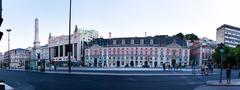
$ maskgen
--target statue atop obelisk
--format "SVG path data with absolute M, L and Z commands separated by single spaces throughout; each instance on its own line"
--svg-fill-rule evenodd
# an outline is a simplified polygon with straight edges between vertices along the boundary
M 34 48 L 35 50 L 40 48 L 39 34 L 39 21 L 37 17 L 35 20 L 35 36 L 33 44 L 34 44 Z

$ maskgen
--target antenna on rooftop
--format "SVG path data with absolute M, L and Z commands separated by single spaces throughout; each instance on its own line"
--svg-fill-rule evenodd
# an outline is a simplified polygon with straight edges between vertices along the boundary
M 109 39 L 111 39 L 111 34 L 113 33 L 109 32 Z

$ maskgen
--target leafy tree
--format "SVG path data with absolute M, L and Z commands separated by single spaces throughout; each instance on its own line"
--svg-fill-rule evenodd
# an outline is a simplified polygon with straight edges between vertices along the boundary
M 216 64 L 220 64 L 221 54 L 219 50 L 217 49 L 215 49 L 215 53 L 212 54 L 213 60 Z
M 192 33 L 190 34 L 186 34 L 185 37 L 187 40 L 193 40 L 191 41 L 195 40 L 199 40 L 198 36 Z
M 176 37 L 181 39 L 185 39 L 184 33 L 183 35 L 181 32 L 177 34 L 172 37 Z
M 235 50 L 234 48 L 226 47 L 225 50 L 226 54 L 225 63 L 226 64 L 236 65 Z
M 169 36 L 167 35 L 156 35 L 153 37 L 160 38 L 164 38 Z
M 240 47 L 235 48 L 227 47 L 229 46 L 224 46 L 224 55 L 223 53 L 224 57 L 223 55 L 224 59 L 223 58 L 224 62 L 223 60 L 223 66 L 225 67 L 228 65 L 226 64 L 230 64 L 234 66 L 235 66 L 239 65 L 237 64 L 240 63 L 240 61 L 238 61 L 240 58 Z M 214 52 L 212 56 L 214 61 L 214 62 L 219 65 L 220 65 L 221 56 L 221 52 L 217 49 L 215 49 L 215 54 Z
M 237 46 L 234 51 L 235 52 L 234 55 L 236 59 L 237 66 L 239 67 L 240 65 L 240 47 L 238 46 Z
M 199 40 L 198 36 L 194 34 L 193 33 L 184 35 L 184 34 L 180 32 L 181 33 L 179 33 L 175 35 L 172 36 L 175 37 L 182 39 L 185 39 L 193 41 L 195 40 Z

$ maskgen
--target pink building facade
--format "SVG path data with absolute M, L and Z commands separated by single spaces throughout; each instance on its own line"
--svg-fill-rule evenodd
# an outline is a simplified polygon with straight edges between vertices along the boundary
M 154 37 L 135 37 L 131 38 L 124 38 L 102 39 L 97 39 L 92 41 L 93 43 L 86 49 L 85 50 L 85 61 L 86 66 L 93 67 L 141 67 L 145 65 L 145 66 L 154 67 L 162 67 L 163 64 L 168 65 L 173 65 L 173 61 L 176 65 L 187 66 L 189 65 L 190 50 L 187 46 L 185 40 L 176 39 L 171 37 L 158 38 Z

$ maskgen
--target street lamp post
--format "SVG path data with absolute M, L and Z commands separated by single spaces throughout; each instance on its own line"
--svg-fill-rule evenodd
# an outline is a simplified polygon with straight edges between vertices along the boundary
M 71 72 L 71 47 L 70 49 L 71 41 L 71 6 L 72 0 L 70 0 L 69 14 L 69 45 L 67 46 L 69 46 L 68 50 L 69 48 L 68 53 L 69 51 L 68 56 L 68 64 L 69 70 L 67 71 Z
M 13 30 L 10 29 L 5 30 L 8 32 L 8 62 L 7 63 L 9 64 L 7 64 L 9 67 L 10 69 L 10 64 L 9 66 L 10 62 L 10 50 L 9 52 L 10 48 L 10 32 Z
M 222 83 L 222 70 L 223 66 L 222 63 L 223 59 L 222 61 L 223 57 L 223 53 L 221 51 L 221 61 L 220 62 L 221 66 L 220 75 L 220 81 L 218 82 Z
M 220 78 L 219 82 L 222 83 L 222 72 L 223 66 L 224 52 L 224 44 L 222 43 L 220 44 L 218 44 L 218 49 L 220 50 L 221 54 L 221 59 L 220 64 L 221 68 L 220 73 Z
M 192 59 L 192 74 L 196 75 L 195 74 L 195 66 L 196 62 L 195 64 L 195 59 Z

